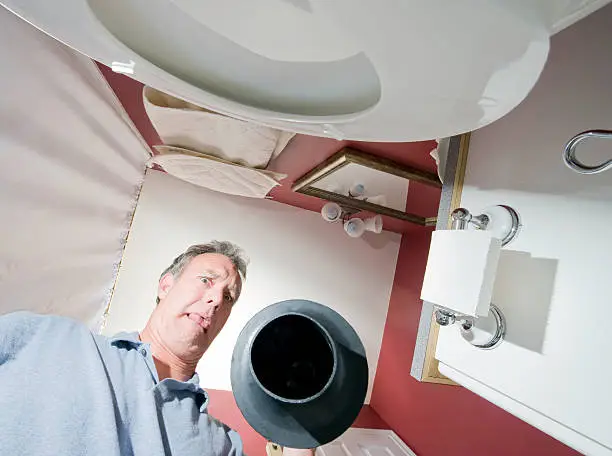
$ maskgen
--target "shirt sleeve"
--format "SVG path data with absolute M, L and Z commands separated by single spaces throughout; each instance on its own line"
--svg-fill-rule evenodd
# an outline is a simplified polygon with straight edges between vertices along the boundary
M 212 448 L 212 454 L 215 456 L 244 456 L 242 439 L 239 434 L 228 426 L 210 415 L 207 414 L 209 434 L 211 436 Z
M 7 314 L 0 316 L 0 367 L 5 364 L 16 358 L 18 354 L 35 336 L 40 326 L 40 322 L 46 317 L 29 312 L 25 312 L 21 311 Z
M 230 428 L 227 433 L 229 439 L 232 445 L 229 454 L 231 456 L 245 456 L 243 450 L 243 445 L 242 440 L 239 434 L 234 430 Z

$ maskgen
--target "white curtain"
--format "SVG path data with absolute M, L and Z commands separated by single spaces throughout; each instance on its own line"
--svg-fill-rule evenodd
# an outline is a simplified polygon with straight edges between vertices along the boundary
M 21 309 L 72 316 L 96 328 L 109 299 L 150 151 L 129 120 L 115 96 L 93 62 L 49 37 L 0 7 L 0 161 L 0 314 Z

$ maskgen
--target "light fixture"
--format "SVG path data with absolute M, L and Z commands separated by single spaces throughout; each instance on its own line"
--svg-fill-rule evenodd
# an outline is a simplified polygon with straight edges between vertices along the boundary
M 322 218 L 329 223 L 333 223 L 342 220 L 344 231 L 351 237 L 356 238 L 360 237 L 367 231 L 379 234 L 382 232 L 383 224 L 382 216 L 378 215 L 364 219 L 355 216 L 359 211 L 351 208 L 345 207 L 333 202 L 328 202 L 322 207 L 321 212 Z M 364 196 L 365 188 L 364 184 L 354 184 L 349 191 L 349 197 L 362 200 L 366 200 L 370 202 L 383 203 L 387 200 L 384 195 L 379 195 L 372 197 Z
M 377 234 L 381 234 L 383 222 L 381 215 L 377 215 L 364 220 L 359 218 L 351 218 L 345 221 L 344 225 L 344 229 L 347 234 L 352 237 L 359 237 L 363 235 L 365 231 L 373 232 Z
M 382 230 L 383 223 L 382 218 L 380 215 L 375 215 L 377 216 L 374 216 L 364 220 L 365 229 L 368 231 L 373 232 L 377 234 L 380 234 Z
M 321 214 L 324 220 L 328 222 L 335 222 L 341 218 L 343 212 L 341 207 L 337 203 L 329 202 L 324 205 L 321 211 Z
M 349 196 L 356 198 L 363 196 L 365 192 L 365 186 L 360 183 L 356 183 L 350 187 L 349 192 L 348 191 Z
M 359 218 L 352 218 L 344 222 L 344 231 L 351 237 L 356 238 L 362 236 L 365 231 L 365 224 L 363 220 Z

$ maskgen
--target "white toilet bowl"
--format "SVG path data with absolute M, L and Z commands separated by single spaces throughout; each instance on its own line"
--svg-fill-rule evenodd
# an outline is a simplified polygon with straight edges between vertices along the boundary
M 57 0 L 50 2 L 35 0 L 0 0 L 4 6 L 65 44 L 148 85 L 191 102 L 225 114 L 277 128 L 340 139 L 379 141 L 412 141 L 439 138 L 474 130 L 503 116 L 523 100 L 537 80 L 548 55 L 550 26 L 571 0 L 553 2 L 517 0 L 223 0 Z

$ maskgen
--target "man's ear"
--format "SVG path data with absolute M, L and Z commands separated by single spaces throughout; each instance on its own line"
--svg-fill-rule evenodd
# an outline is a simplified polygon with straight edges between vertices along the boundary
M 174 284 L 174 276 L 169 272 L 161 277 L 159 281 L 157 294 L 159 301 L 165 298 L 170 290 Z

